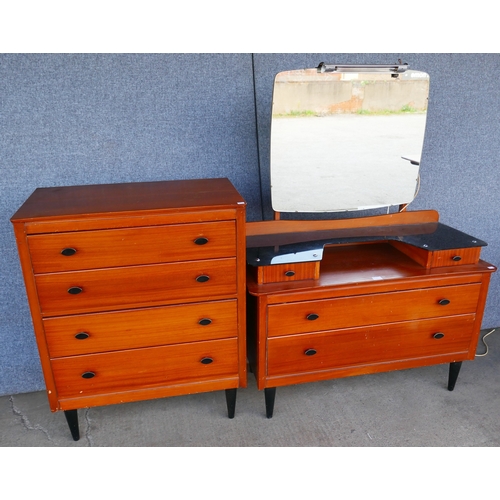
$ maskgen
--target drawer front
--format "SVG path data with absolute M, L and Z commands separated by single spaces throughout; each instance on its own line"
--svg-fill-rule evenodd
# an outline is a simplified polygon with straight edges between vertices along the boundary
M 188 344 L 183 344 L 98 354 L 60 358 L 52 361 L 53 372 L 59 399 L 120 392 L 137 389 L 143 389 L 201 381 L 208 381 L 226 377 L 238 377 L 238 343 L 236 339 L 228 339 Z
M 168 303 L 199 299 L 208 300 L 236 294 L 236 259 L 221 259 L 108 269 L 90 271 L 44 274 L 35 277 L 41 310 L 44 316 L 71 314 L 160 305 Z
M 256 283 L 261 284 L 283 282 L 319 279 L 320 263 L 318 260 L 317 262 L 310 262 L 270 265 L 266 266 L 252 267 L 252 270 Z
M 456 353 L 464 353 L 468 351 L 473 335 L 475 315 L 464 315 L 450 318 L 424 320 L 334 331 L 273 338 L 268 340 L 268 376 L 275 376 L 298 373 L 310 372 L 370 364 Z
M 470 313 L 475 313 L 480 291 L 480 284 L 469 284 L 446 287 L 442 287 L 356 296 L 274 305 L 269 306 L 268 331 L 268 336 L 276 336 L 317 331 L 420 319 Z
M 197 341 L 237 337 L 237 300 L 224 301 L 208 302 L 124 311 L 47 318 L 43 320 L 47 343 L 51 358 L 81 354 L 86 354 Z
M 477 264 L 479 260 L 481 249 L 479 246 L 474 248 L 436 251 L 432 252 L 431 267 L 440 267 L 473 264 Z
M 55 234 L 29 236 L 28 240 L 34 273 L 44 273 L 161 263 L 236 256 L 235 221 L 223 221 L 210 223 L 199 223 L 146 227 L 106 230 L 71 232 Z

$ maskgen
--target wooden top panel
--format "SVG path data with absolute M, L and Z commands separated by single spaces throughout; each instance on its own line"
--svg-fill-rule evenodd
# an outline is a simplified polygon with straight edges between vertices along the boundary
M 10 220 L 14 222 L 25 222 L 30 220 L 59 218 L 89 215 L 100 216 L 126 212 L 130 213 L 186 209 L 199 210 L 205 208 L 225 207 L 245 204 L 244 200 L 227 178 L 214 179 L 184 180 L 74 186 L 37 188 Z
M 437 211 L 433 210 L 424 210 L 420 211 L 407 211 L 383 215 L 354 218 L 348 218 L 324 220 L 280 220 L 249 222 L 246 223 L 247 246 L 264 246 L 269 239 L 262 238 L 267 235 L 274 239 L 278 235 L 291 234 L 292 241 L 296 241 L 297 235 L 302 233 L 302 237 L 308 235 L 315 234 L 315 239 L 322 239 L 321 231 L 325 231 L 340 230 L 344 229 L 351 230 L 358 228 L 362 228 L 382 226 L 398 226 L 412 224 L 436 223 L 439 219 L 439 215 Z M 272 239 L 270 245 L 276 244 Z

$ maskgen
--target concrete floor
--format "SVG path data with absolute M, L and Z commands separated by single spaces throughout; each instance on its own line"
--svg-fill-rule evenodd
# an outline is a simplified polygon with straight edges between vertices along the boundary
M 249 374 L 249 387 L 238 391 L 235 419 L 227 419 L 224 391 L 79 410 L 81 440 L 73 442 L 63 413 L 50 413 L 45 392 L 0 396 L 0 446 L 5 447 L 498 447 L 500 443 L 500 338 L 498 329 L 486 338 L 490 350 L 486 356 L 464 362 L 454 392 L 446 390 L 448 365 L 442 365 L 278 388 L 273 419 L 266 419 L 263 392 L 257 391 L 254 376 Z M 478 354 L 486 351 L 481 341 L 478 347 Z

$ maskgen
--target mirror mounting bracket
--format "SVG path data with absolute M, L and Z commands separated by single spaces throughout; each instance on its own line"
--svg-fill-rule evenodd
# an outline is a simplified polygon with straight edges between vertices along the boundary
M 350 72 L 377 73 L 387 73 L 387 72 L 399 74 L 400 73 L 404 73 L 409 67 L 407 63 L 402 64 L 382 65 L 342 64 L 337 65 L 333 64 L 328 64 L 321 62 L 317 68 L 318 73 Z

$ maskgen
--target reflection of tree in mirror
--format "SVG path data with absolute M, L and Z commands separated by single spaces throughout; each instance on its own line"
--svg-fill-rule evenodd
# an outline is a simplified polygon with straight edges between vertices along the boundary
M 309 117 L 321 116 L 317 114 L 319 113 L 309 110 L 301 111 L 295 110 L 293 110 L 288 113 L 278 114 L 273 114 L 273 118 L 284 118 L 282 117 L 291 118 L 296 117 L 300 118 L 307 117 L 311 116 Z
M 361 109 L 357 111 L 357 114 L 366 115 L 387 115 L 391 114 L 414 113 L 425 113 L 425 110 L 416 109 L 409 104 L 402 106 L 402 108 L 398 110 L 381 109 L 373 111 L 369 110 L 365 110 Z

